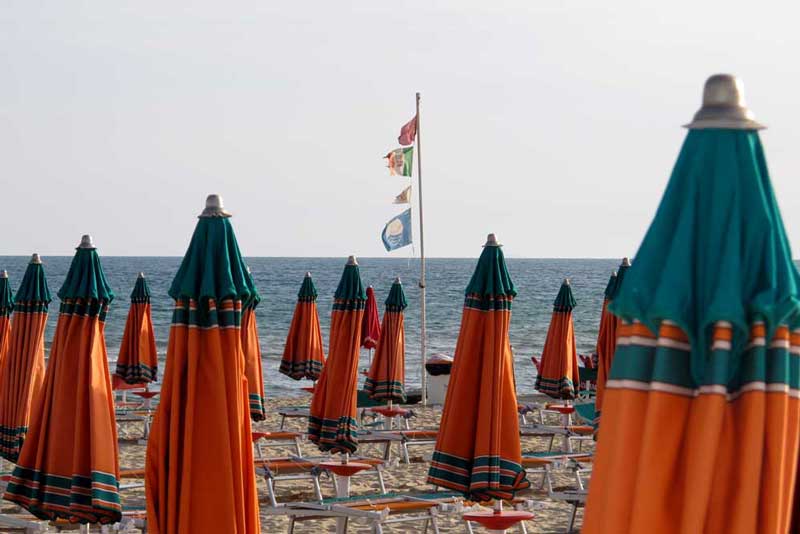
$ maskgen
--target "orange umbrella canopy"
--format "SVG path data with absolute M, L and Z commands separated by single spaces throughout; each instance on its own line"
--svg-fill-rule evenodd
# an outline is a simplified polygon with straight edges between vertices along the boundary
M 431 484 L 460 492 L 473 499 L 480 500 L 512 498 L 516 491 L 529 487 L 522 465 L 511 347 L 508 335 L 512 302 L 517 293 L 507 269 L 503 253 L 491 233 L 467 289 L 461 325 L 439 431 L 427 481 Z
M 14 304 L 7 271 L 3 270 L 0 274 L 0 362 L 4 359 L 9 347 L 11 328 L 11 316 L 14 308 Z
M 305 276 L 298 294 L 298 299 L 286 341 L 285 347 L 279 371 L 283 374 L 297 380 L 304 378 L 315 380 L 319 378 L 325 362 L 320 325 L 316 301 L 318 294 L 309 271 Z
M 229 217 L 217 195 L 210 195 L 196 226 L 191 242 L 169 291 L 175 302 L 160 400 L 153 422 L 147 449 L 145 476 L 148 530 L 162 534 L 201 532 L 257 534 L 260 530 L 249 412 L 248 386 L 240 325 L 243 304 L 253 298 L 255 290 L 244 265 Z
M 259 336 L 255 310 L 261 299 L 257 292 L 243 305 L 241 325 L 242 341 L 242 346 L 245 357 L 245 372 L 248 383 L 248 390 L 250 414 L 253 421 L 262 421 L 266 418 L 262 362 Z
M 554 308 L 540 363 L 540 370 L 536 377 L 535 388 L 539 391 L 555 398 L 570 399 L 577 397 L 579 382 L 578 361 L 572 313 L 576 303 L 571 290 L 569 280 L 565 279 L 561 286 L 554 303 Z
M 609 308 L 624 321 L 618 329 L 616 350 L 607 382 L 593 470 L 582 533 L 786 533 L 789 528 L 796 477 L 800 424 L 800 281 L 771 184 L 760 137 L 752 125 L 736 128 L 737 121 L 729 117 L 723 125 L 689 130 L 658 209 L 621 288 Z M 710 77 L 706 87 L 711 100 L 710 117 L 735 110 L 749 116 L 742 107 L 741 82 L 726 75 Z M 727 95 L 741 97 L 723 107 L 718 99 Z
M 363 388 L 371 398 L 381 400 L 390 400 L 396 402 L 405 402 L 404 375 L 405 352 L 404 337 L 404 310 L 408 305 L 399 278 L 393 284 L 385 303 L 386 307 L 381 328 L 380 340 Z
M 43 384 L 33 403 L 28 432 L 9 482 L 4 498 L 22 506 L 38 517 L 44 519 L 65 518 L 73 522 L 106 523 L 119 521 L 121 517 L 117 434 L 113 398 L 104 333 L 104 323 L 108 305 L 115 297 L 106 281 L 99 257 L 89 236 L 84 236 L 74 257 L 65 281 L 58 293 L 61 302 L 59 317 Z
M 356 260 L 351 256 L 345 268 L 334 296 L 334 301 L 331 317 L 329 356 L 316 387 L 312 401 L 308 426 L 308 439 L 317 444 L 322 451 L 345 452 L 354 452 L 357 447 L 357 378 L 362 323 L 366 297 Z
M 365 306 L 364 315 L 362 325 L 361 344 L 364 348 L 373 349 L 377 347 L 381 336 L 381 325 L 378 312 L 377 303 L 375 296 L 373 287 L 369 286 L 366 291 L 367 298 Z
M 617 340 L 617 333 L 621 320 L 610 311 L 610 304 L 619 293 L 627 271 L 632 266 L 628 258 L 623 258 L 617 272 L 613 273 L 606 288 L 596 349 L 598 356 L 598 372 L 596 384 L 595 410 L 595 424 L 599 424 L 603 403 L 606 384 L 616 348 Z
M 51 297 L 42 264 L 38 254 L 34 254 L 28 266 L 15 298 L 12 334 L 10 338 L 8 354 L 0 361 L 0 455 L 14 463 L 17 459 L 28 430 L 32 398 L 36 398 L 44 379 L 45 368 L 44 351 L 44 334 Z
M 122 341 L 112 382 L 114 389 L 124 389 L 128 386 L 142 385 L 155 381 L 157 376 L 157 355 L 155 338 L 151 315 L 150 292 L 143 273 L 139 273 L 130 297 L 131 302 Z

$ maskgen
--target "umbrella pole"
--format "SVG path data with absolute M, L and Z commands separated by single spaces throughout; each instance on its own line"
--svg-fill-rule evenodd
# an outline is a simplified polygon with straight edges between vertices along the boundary
M 426 359 L 426 288 L 425 265 L 423 209 L 421 151 L 420 104 L 421 96 L 418 91 L 416 94 L 416 118 L 417 124 L 416 139 L 418 179 L 419 218 L 420 226 L 419 234 L 420 244 L 420 278 L 419 282 L 420 294 L 421 330 L 420 336 L 421 344 L 421 386 L 422 390 L 421 401 L 423 406 L 426 406 L 428 397 L 427 392 Z

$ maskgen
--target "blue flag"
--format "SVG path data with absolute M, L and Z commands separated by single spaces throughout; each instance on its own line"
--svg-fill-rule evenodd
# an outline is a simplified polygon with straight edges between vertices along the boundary
M 387 251 L 391 251 L 408 245 L 412 243 L 411 228 L 411 210 L 408 209 L 390 220 L 384 227 L 381 237 L 384 245 Z

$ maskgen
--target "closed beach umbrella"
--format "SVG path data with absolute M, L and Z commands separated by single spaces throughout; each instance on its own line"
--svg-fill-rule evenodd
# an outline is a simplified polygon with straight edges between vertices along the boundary
M 348 453 L 354 452 L 357 447 L 357 424 L 356 420 L 357 400 L 357 377 L 362 325 L 366 296 L 355 257 L 351 256 L 348 260 L 335 294 L 331 318 L 329 349 L 329 356 L 316 386 L 310 409 L 308 428 L 308 439 L 317 444 L 321 450 Z
M 377 347 L 381 336 L 381 327 L 376 298 L 373 287 L 369 286 L 366 291 L 366 301 L 362 325 L 361 346 L 370 350 Z
M 381 328 L 380 340 L 365 383 L 365 390 L 371 398 L 379 400 L 386 400 L 394 402 L 406 402 L 404 383 L 405 348 L 404 339 L 404 309 L 408 306 L 399 277 L 393 283 L 385 303 L 386 307 Z
M 250 415 L 253 421 L 262 421 L 266 418 L 262 362 L 259 336 L 255 310 L 261 299 L 257 292 L 248 301 L 244 303 L 241 322 L 242 346 L 245 358 L 245 372 L 248 383 L 248 391 Z M 252 277 L 248 268 L 248 274 L 252 282 Z
M 607 386 L 583 533 L 785 533 L 789 527 L 800 432 L 800 363 L 797 354 L 800 349 L 800 283 L 770 180 L 756 122 L 744 104 L 741 82 L 731 75 L 715 75 L 706 82 L 703 107 L 692 122 L 659 207 L 619 294 L 612 301 L 611 310 L 626 322 L 619 327 L 617 347 Z
M 14 302 L 10 285 L 7 271 L 0 271 L 0 363 L 4 358 L 8 351 L 11 329 L 11 317 L 14 307 Z
M 220 197 L 211 194 L 200 216 L 189 246 L 168 293 L 175 301 L 159 405 L 155 414 L 147 449 L 145 476 L 148 530 L 160 534 L 178 534 L 200 532 L 257 534 L 260 530 L 249 412 L 248 388 L 240 325 L 243 304 L 253 298 L 255 291 L 242 259 L 233 229 Z
M 7 354 L 0 362 L 0 455 L 12 462 L 16 462 L 28 430 L 32 399 L 36 397 L 43 383 L 45 371 L 44 348 L 44 334 L 51 297 L 41 260 L 38 254 L 34 254 L 29 264 L 15 297 L 12 333 Z M 0 294 L 5 293 L 0 286 Z M 4 307 L 0 307 L 0 312 L 4 311 Z
M 280 372 L 296 380 L 304 379 L 317 380 L 321 373 L 325 362 L 320 325 L 316 301 L 318 294 L 309 271 L 305 276 L 298 294 L 298 299 L 288 334 L 283 355 L 280 366 Z
M 113 389 L 126 389 L 155 381 L 157 377 L 157 352 L 151 315 L 150 292 L 144 274 L 140 272 L 130 297 L 131 301 L 113 379 Z
M 613 273 L 606 288 L 596 348 L 598 356 L 598 373 L 596 383 L 595 412 L 595 423 L 599 422 L 606 382 L 607 381 L 616 347 L 617 330 L 621 320 L 609 310 L 609 305 L 619 292 L 626 273 L 630 266 L 629 258 L 623 258 L 622 262 L 617 271 Z
M 58 295 L 61 301 L 58 321 L 43 384 L 33 403 L 28 432 L 9 482 L 4 498 L 22 506 L 38 517 L 44 519 L 65 518 L 73 522 L 106 523 L 119 521 L 121 517 L 117 434 L 113 398 L 104 333 L 104 323 L 108 306 L 115 296 L 106 281 L 100 261 L 90 236 L 86 235 L 82 239 Z
M 576 303 L 571 290 L 569 280 L 565 278 L 554 302 L 554 308 L 543 350 L 540 363 L 540 369 L 535 382 L 535 389 L 552 397 L 563 399 L 571 399 L 576 398 L 580 381 L 578 367 L 578 360 L 572 313 Z
M 521 453 L 511 348 L 508 335 L 512 300 L 517 294 L 494 234 L 490 234 L 467 289 L 461 325 L 436 444 L 427 480 L 431 484 L 460 492 L 475 500 L 506 499 L 513 497 L 514 493 L 529 486 L 521 460 Z

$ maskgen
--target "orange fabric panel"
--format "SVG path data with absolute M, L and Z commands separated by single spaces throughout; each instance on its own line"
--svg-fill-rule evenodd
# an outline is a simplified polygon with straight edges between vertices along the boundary
M 536 383 L 540 385 L 540 391 L 556 397 L 575 398 L 580 382 L 578 367 L 578 358 L 572 316 L 572 312 L 554 312 L 550 324 L 541 357 L 540 370 Z M 568 380 L 571 386 L 566 385 Z M 540 383 L 540 380 L 547 383 Z
M 133 367 L 142 366 L 153 369 L 157 369 L 157 350 L 151 316 L 151 303 L 136 302 L 131 304 L 128 315 L 117 361 L 117 365 Z M 147 384 L 150 380 L 144 379 L 131 383 L 115 373 L 113 377 L 113 383 L 114 389 L 131 389 L 130 384 L 134 387 Z
M 618 320 L 608 309 L 609 300 L 605 299 L 603 303 L 600 326 L 596 348 L 598 359 L 598 368 L 596 385 L 595 408 L 597 412 L 601 411 L 602 407 L 606 384 L 610 370 L 614 352 L 616 347 L 617 328 Z
M 7 315 L 0 316 L 0 363 L 4 359 L 8 351 L 10 345 L 11 329 L 11 317 Z
M 368 373 L 367 378 L 378 385 L 394 383 L 405 384 L 405 373 L 404 314 L 400 312 L 386 311 L 383 318 L 380 339 Z M 389 396 L 391 392 L 379 391 L 372 396 L 376 398 L 383 398 Z
M 245 373 L 248 383 L 248 395 L 250 406 L 250 414 L 254 421 L 262 421 L 266 416 L 263 403 L 265 398 L 263 377 L 262 358 L 255 311 L 251 306 L 243 310 L 241 322 L 242 344 L 245 360 Z M 256 405 L 260 406 L 259 410 Z
M 146 463 L 146 489 L 149 532 L 156 534 L 223 533 L 238 534 L 258 534 L 260 530 L 247 391 L 248 387 L 244 374 L 245 364 L 239 327 L 200 328 L 172 323 L 160 402 L 155 415 L 148 444 Z M 220 301 L 220 308 L 241 307 L 241 302 Z
M 10 429 L 16 429 L 29 426 L 31 406 L 38 394 L 44 381 L 45 369 L 44 350 L 44 336 L 48 313 L 32 312 L 16 310 L 12 317 L 13 327 L 6 356 L 0 359 L 0 426 Z M 12 453 L 15 457 L 19 451 L 4 450 L 5 453 Z
M 325 360 L 321 330 L 316 301 L 297 301 L 286 342 L 282 359 L 288 363 L 300 364 L 307 359 L 319 363 L 319 369 L 324 366 Z

